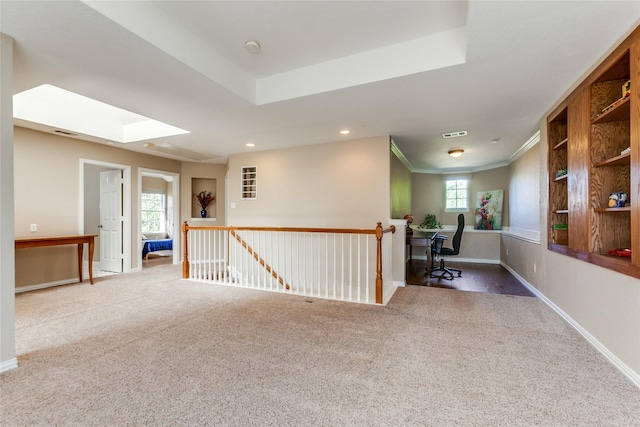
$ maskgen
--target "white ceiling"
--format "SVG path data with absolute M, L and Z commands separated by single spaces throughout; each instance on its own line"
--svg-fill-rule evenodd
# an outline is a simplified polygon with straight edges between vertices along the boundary
M 224 162 L 229 155 L 249 151 L 245 143 L 255 143 L 255 151 L 386 135 L 391 135 L 414 171 L 478 170 L 507 163 L 537 130 L 539 119 L 565 91 L 622 37 L 640 23 L 640 1 L 294 1 L 225 1 L 33 2 L 1 0 L 0 5 L 0 31 L 14 38 L 14 94 L 46 83 L 188 130 L 189 134 L 115 146 L 156 155 L 194 161 Z M 248 53 L 243 46 L 246 40 L 257 40 L 263 48 L 259 54 Z M 466 129 L 468 136 L 444 141 L 440 134 Z M 465 154 L 456 160 L 447 156 L 448 148 L 464 148 Z M 25 122 L 15 124 L 48 131 L 52 129 Z M 353 131 L 348 137 L 337 134 L 343 127 Z M 84 137 L 95 142 L 108 142 L 97 138 Z

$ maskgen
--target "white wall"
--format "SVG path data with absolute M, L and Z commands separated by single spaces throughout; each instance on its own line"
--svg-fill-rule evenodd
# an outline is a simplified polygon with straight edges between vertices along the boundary
M 533 233 L 537 234 L 541 232 L 540 227 L 541 222 L 540 211 L 541 187 L 546 185 L 546 180 L 541 181 L 541 176 L 540 171 L 541 165 L 539 161 L 543 151 L 540 147 L 544 145 L 538 142 L 533 146 L 517 160 L 510 165 L 509 170 L 509 228 L 517 232 Z
M 373 229 L 379 221 L 386 227 L 390 218 L 390 141 L 388 136 L 374 138 L 337 142 L 278 150 L 232 155 L 229 159 L 229 225 L 248 226 L 332 227 Z M 258 200 L 241 200 L 240 176 L 242 166 L 257 166 Z
M 14 209 L 16 217 L 14 231 L 16 236 L 25 238 L 70 235 L 92 231 L 80 229 L 84 214 L 80 206 L 80 159 L 112 164 L 126 165 L 132 168 L 132 176 L 137 176 L 137 167 L 180 173 L 181 162 L 133 152 L 106 145 L 82 141 L 23 128 L 14 127 L 14 157 L 15 173 L 13 178 L 15 185 Z M 15 273 L 17 287 L 77 281 L 77 265 L 73 247 L 62 246 L 45 248 L 25 249 L 16 252 Z M 133 179 L 129 201 L 131 206 L 131 226 L 132 242 L 137 242 L 139 201 L 138 196 L 138 181 Z M 141 256 L 136 250 L 136 245 L 132 244 L 130 261 L 132 270 L 140 268 Z M 37 224 L 37 233 L 30 233 L 30 224 Z M 38 263 L 39 269 L 32 269 L 33 263 Z
M 455 260 L 465 262 L 499 263 L 501 242 L 499 231 L 474 230 L 476 196 L 478 192 L 490 190 L 504 189 L 503 224 L 505 228 L 509 223 L 509 202 L 510 192 L 507 185 L 509 170 L 507 166 L 471 173 L 465 173 L 453 176 L 469 178 L 470 182 L 469 199 L 469 210 L 464 212 L 465 220 L 465 229 L 461 243 L 460 253 Z M 412 178 L 412 209 L 414 217 L 412 228 L 418 227 L 424 220 L 426 214 L 434 214 L 445 228 L 441 233 L 452 236 L 457 226 L 458 212 L 444 212 L 444 180 L 451 177 L 450 175 L 419 173 L 413 173 Z M 426 259 L 425 248 L 414 248 L 414 258 Z M 452 244 L 446 242 L 446 247 Z
M 0 372 L 12 369 L 18 365 L 15 353 L 15 275 L 14 250 L 14 172 L 12 95 L 13 91 L 13 39 L 0 32 L 0 254 L 0 318 Z
M 547 233 L 548 183 L 546 122 L 544 117 L 540 122 L 541 134 L 540 143 L 510 166 L 510 194 L 519 196 L 511 199 L 511 226 L 517 229 L 539 229 L 539 242 L 507 234 L 502 236 L 501 260 L 506 266 L 541 293 L 542 298 L 563 315 L 616 365 L 634 381 L 640 385 L 640 280 L 567 256 L 547 250 Z

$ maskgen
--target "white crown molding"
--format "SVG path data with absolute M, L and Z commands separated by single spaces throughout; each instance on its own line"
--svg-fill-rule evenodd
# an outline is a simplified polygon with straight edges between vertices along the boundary
M 516 160 L 534 146 L 540 141 L 540 130 L 538 130 L 512 155 L 509 159 L 508 164 L 510 164 Z
M 396 157 L 405 165 L 409 171 L 413 172 L 414 168 L 399 148 L 395 143 L 395 142 L 391 136 L 390 139 L 391 150 Z
M 475 168 L 439 170 L 423 169 L 416 169 L 411 165 L 392 139 L 392 150 L 394 153 L 412 173 L 432 174 L 439 175 L 451 174 L 474 173 L 498 168 L 508 166 L 520 157 L 540 141 L 540 130 L 538 130 L 513 154 L 511 156 L 507 162 L 496 163 Z

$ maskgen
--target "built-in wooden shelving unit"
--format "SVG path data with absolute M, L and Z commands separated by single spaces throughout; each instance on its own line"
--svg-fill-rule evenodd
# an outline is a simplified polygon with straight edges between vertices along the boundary
M 573 257 L 640 278 L 640 134 L 640 26 L 608 56 L 547 118 L 548 138 L 549 202 L 549 249 Z M 555 224 L 568 224 L 568 244 L 553 243 L 551 227 Z M 623 207 L 609 207 L 609 195 L 619 192 L 627 193 L 629 203 Z M 611 256 L 610 251 L 621 248 L 631 248 L 632 257 Z M 566 168 L 566 175 L 561 174 Z

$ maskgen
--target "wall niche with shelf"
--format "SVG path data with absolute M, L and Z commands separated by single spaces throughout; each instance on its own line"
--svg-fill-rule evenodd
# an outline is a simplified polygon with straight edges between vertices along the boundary
M 200 219 L 201 220 L 216 220 L 216 211 L 217 203 L 216 190 L 217 180 L 212 178 L 191 178 L 191 192 L 192 196 L 191 211 L 191 219 L 194 220 Z M 203 210 L 195 196 L 204 190 L 205 194 L 210 192 L 216 199 L 208 205 L 205 212 L 204 217 L 201 212 Z
M 640 27 L 637 27 L 576 89 L 547 117 L 549 189 L 549 249 L 629 275 L 640 278 L 640 233 L 632 231 L 640 229 L 640 206 L 637 202 L 640 196 L 640 97 L 635 88 L 640 88 Z M 553 227 L 558 224 L 568 224 L 568 241 L 558 244 L 553 241 Z M 610 194 L 621 192 L 628 194 L 628 203 L 621 207 L 612 207 L 609 202 Z M 630 249 L 631 256 L 619 256 L 615 249 Z M 558 173 L 566 167 L 566 174 Z

